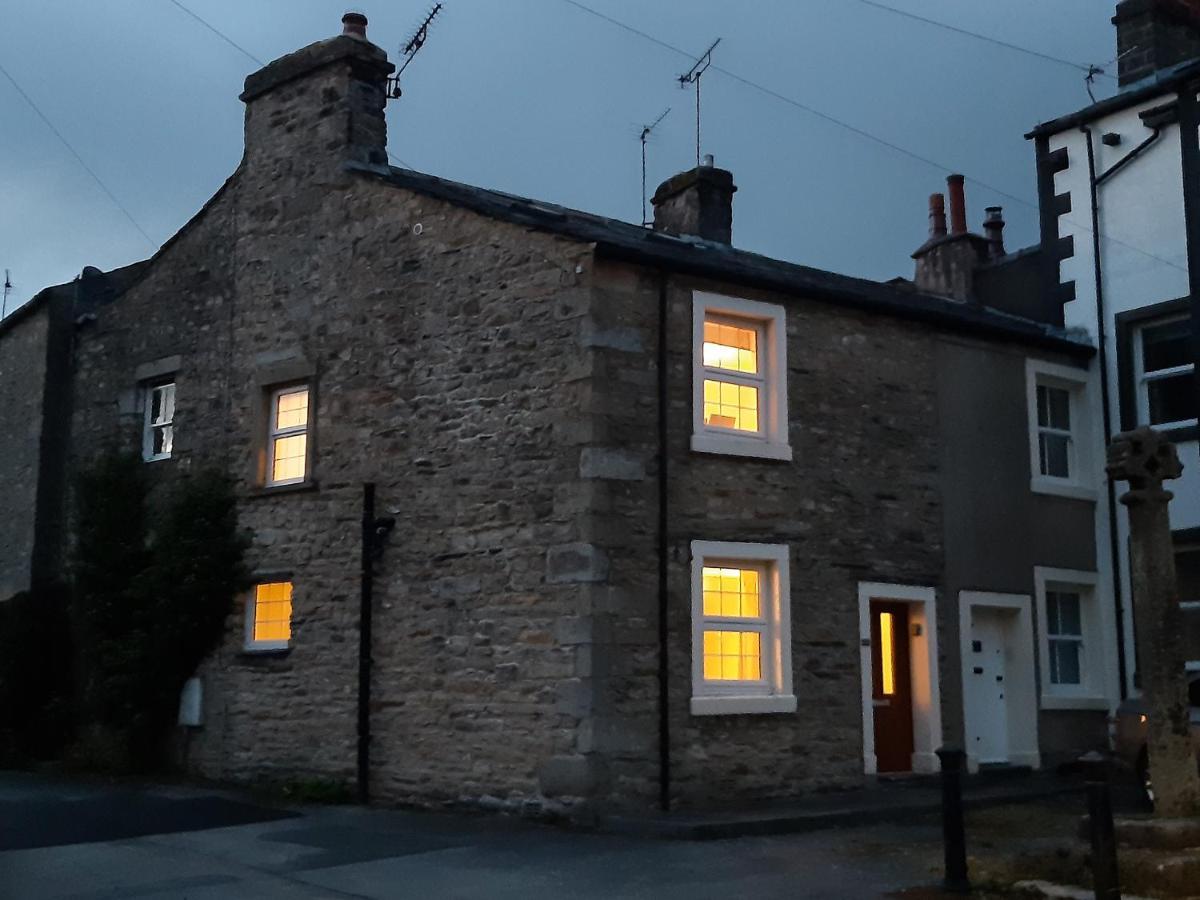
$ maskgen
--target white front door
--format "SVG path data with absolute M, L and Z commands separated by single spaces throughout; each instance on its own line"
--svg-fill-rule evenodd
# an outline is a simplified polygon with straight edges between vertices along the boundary
M 1006 660 L 1009 614 L 999 609 L 977 606 L 971 610 L 970 656 L 968 663 L 965 691 L 971 710 L 967 750 L 980 763 L 1007 763 L 1009 759 L 1009 733 L 1006 673 Z

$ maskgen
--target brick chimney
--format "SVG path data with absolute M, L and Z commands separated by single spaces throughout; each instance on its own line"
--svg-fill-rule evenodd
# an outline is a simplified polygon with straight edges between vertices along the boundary
M 367 18 L 353 11 L 342 18 L 342 34 L 318 42 L 280 58 L 247 77 L 241 98 L 245 103 L 245 163 L 249 168 L 272 175 L 313 175 L 338 171 L 341 163 L 349 161 L 386 166 L 386 77 L 395 70 L 383 50 L 366 40 Z
M 661 184 L 652 198 L 654 209 L 654 230 L 676 235 L 689 235 L 730 245 L 732 232 L 732 200 L 736 189 L 731 172 L 714 167 L 712 155 L 707 155 L 701 166 L 674 176 Z
M 1121 88 L 1144 80 L 1186 61 L 1200 57 L 1200 0 L 1121 0 L 1112 21 L 1117 30 L 1118 82 Z
M 947 234 L 945 196 L 937 193 L 931 196 L 929 214 L 930 230 L 929 239 L 912 255 L 916 262 L 914 282 L 918 290 L 950 297 L 965 302 L 974 300 L 974 279 L 977 268 L 988 261 L 994 250 L 993 242 L 982 236 L 968 232 L 964 177 L 958 174 L 947 177 L 947 191 L 950 202 L 950 228 Z

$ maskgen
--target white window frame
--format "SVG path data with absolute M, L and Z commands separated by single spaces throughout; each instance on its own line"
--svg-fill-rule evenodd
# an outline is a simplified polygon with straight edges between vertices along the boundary
M 268 410 L 268 430 L 265 483 L 267 487 L 275 487 L 302 484 L 308 481 L 311 458 L 311 425 L 313 410 L 313 395 L 311 383 L 303 382 L 272 390 Z M 275 480 L 273 476 L 274 471 L 275 445 L 279 439 L 295 436 L 301 434 L 306 435 L 304 471 L 302 475 L 296 478 Z M 291 426 L 284 428 L 277 428 L 279 399 L 283 396 L 305 390 L 308 394 L 306 419 L 303 425 Z
M 273 578 L 264 576 L 253 585 L 248 593 L 245 605 L 244 640 L 243 649 L 247 652 L 277 651 L 290 648 L 290 640 L 254 640 L 255 619 L 257 610 L 257 590 L 260 585 L 283 583 L 288 583 L 292 584 L 293 610 L 295 586 L 290 577 L 283 577 Z
M 692 715 L 792 713 L 798 708 L 793 691 L 790 601 L 789 552 L 787 545 L 733 542 L 691 541 L 692 621 L 692 693 L 690 708 Z M 706 624 L 731 626 L 742 631 L 758 631 L 761 635 L 762 679 L 752 682 L 708 682 L 703 675 L 703 634 Z M 762 573 L 760 607 L 762 616 L 753 623 L 744 618 L 730 619 L 704 616 L 702 570 L 707 565 L 724 565 L 756 568 Z
M 1132 329 L 1132 360 L 1138 424 L 1148 426 L 1158 430 L 1168 430 L 1188 427 L 1197 425 L 1198 419 L 1194 418 L 1151 425 L 1150 418 L 1148 383 L 1180 375 L 1191 375 L 1194 371 L 1194 363 L 1154 371 L 1151 375 L 1145 372 L 1144 363 L 1143 333 L 1146 329 L 1189 319 L 1189 313 L 1164 316 L 1140 322 Z
M 1100 604 L 1099 580 L 1095 572 L 1043 567 L 1035 567 L 1034 573 L 1038 628 L 1040 693 L 1041 709 L 1109 709 L 1110 700 L 1105 689 L 1106 665 L 1105 619 Z M 1076 592 L 1080 598 L 1080 616 L 1082 639 L 1080 658 L 1081 680 L 1079 685 L 1053 684 L 1050 679 L 1050 669 L 1047 592 Z
M 782 306 L 699 291 L 693 291 L 693 432 L 690 449 L 697 452 L 791 461 L 793 454 L 788 435 L 786 312 Z M 706 377 L 737 383 L 751 384 L 760 388 L 759 407 L 759 432 L 755 434 L 704 424 L 703 384 Z M 747 328 L 753 328 L 759 335 L 758 351 L 760 371 L 756 376 L 705 367 L 703 359 L 704 323 L 709 317 Z
M 170 428 L 172 433 L 172 451 L 174 439 L 174 424 L 177 386 L 173 379 L 169 381 L 161 380 L 144 384 L 142 390 L 142 401 L 144 406 L 142 452 L 144 462 L 152 462 L 171 458 L 172 452 L 154 453 L 154 431 L 158 428 Z M 166 391 L 170 399 L 169 405 L 170 415 L 162 421 L 156 422 L 152 421 L 155 392 Z
M 1095 501 L 1098 494 L 1094 486 L 1094 459 L 1089 397 L 1089 379 L 1088 371 L 1035 359 L 1026 359 L 1027 419 L 1028 423 L 1031 476 L 1030 489 L 1034 492 Z M 1037 391 L 1039 385 L 1068 391 L 1070 424 L 1069 476 L 1065 478 L 1041 473 Z

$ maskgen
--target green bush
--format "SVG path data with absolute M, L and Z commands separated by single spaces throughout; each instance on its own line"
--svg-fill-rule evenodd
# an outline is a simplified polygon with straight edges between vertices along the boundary
M 12 766 L 57 756 L 72 737 L 74 716 L 73 693 L 74 650 L 69 619 L 69 590 L 59 585 L 16 595 L 0 604 L 0 717 L 0 764 Z
M 248 584 L 242 558 L 247 541 L 237 530 L 235 499 L 228 478 L 216 471 L 182 477 L 160 500 L 150 503 L 141 463 L 135 456 L 109 455 L 81 477 L 77 495 L 77 538 L 73 568 L 75 587 L 72 609 L 79 653 L 83 745 L 78 755 L 110 768 L 145 769 L 160 765 L 184 682 L 219 642 L 236 594 Z

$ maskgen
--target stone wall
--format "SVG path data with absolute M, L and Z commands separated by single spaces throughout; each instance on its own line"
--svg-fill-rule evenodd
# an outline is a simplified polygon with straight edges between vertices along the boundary
M 44 397 L 50 328 L 50 305 L 44 302 L 37 310 L 20 312 L 0 326 L 0 410 L 4 411 L 5 427 L 0 428 L 0 482 L 3 486 L 4 515 L 0 517 L 0 601 L 30 587 L 33 562 L 35 525 L 43 422 L 42 410 Z
M 938 489 L 934 335 L 926 328 L 795 298 L 673 277 L 668 286 L 669 690 L 672 795 L 677 806 L 737 805 L 861 780 L 862 752 L 857 586 L 862 580 L 937 585 L 942 572 L 942 523 Z M 606 480 L 597 509 L 608 513 L 601 540 L 613 566 L 608 589 L 597 596 L 596 614 L 605 620 L 605 712 L 598 751 L 611 770 L 612 803 L 652 803 L 657 786 L 657 467 L 654 456 L 658 283 L 653 275 L 608 263 L 599 271 L 592 335 L 601 335 L 606 409 L 599 437 L 614 458 L 631 458 L 626 477 Z M 694 539 L 788 544 L 790 551 L 793 674 L 800 709 L 788 715 L 691 716 L 690 541 Z M 692 453 L 689 448 L 692 431 L 692 289 L 781 304 L 787 308 L 791 463 Z

